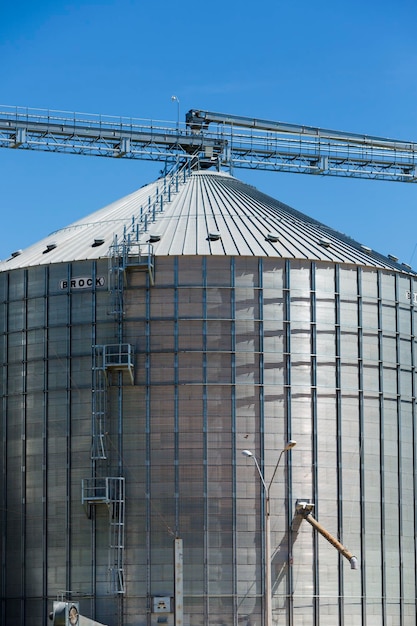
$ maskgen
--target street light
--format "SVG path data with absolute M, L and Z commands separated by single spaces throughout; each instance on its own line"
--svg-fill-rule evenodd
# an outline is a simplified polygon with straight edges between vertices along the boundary
M 253 459 L 264 489 L 265 497 L 265 584 L 265 605 L 264 626 L 272 626 L 272 591 L 271 568 L 271 542 L 270 519 L 270 490 L 283 454 L 296 446 L 296 440 L 289 440 L 280 453 L 271 479 L 268 485 L 266 483 L 257 459 L 255 455 L 249 450 L 243 450 L 242 454 Z
M 180 109 L 180 102 L 179 98 L 175 95 L 172 95 L 171 97 L 171 101 L 173 102 L 177 102 L 177 132 L 179 131 L 179 127 Z

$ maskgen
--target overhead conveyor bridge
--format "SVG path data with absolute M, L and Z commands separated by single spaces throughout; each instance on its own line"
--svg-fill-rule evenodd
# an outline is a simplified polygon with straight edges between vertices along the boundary
M 233 115 L 191 109 L 186 115 L 185 124 L 129 118 L 0 106 L 0 147 L 99 156 L 160 161 L 172 164 L 180 160 L 189 162 L 194 167 L 240 168 L 406 182 L 417 183 L 417 143 L 375 136 Z
M 223 144 L 215 138 L 198 136 L 170 126 L 168 122 L 154 122 L 147 120 L 80 113 L 73 113 L 36 109 L 17 108 L 0 106 L 0 147 L 26 149 L 118 158 L 144 159 L 162 161 L 180 156 L 190 160 L 194 154 L 203 154 L 206 150 L 211 154 L 216 154 L 223 149 Z

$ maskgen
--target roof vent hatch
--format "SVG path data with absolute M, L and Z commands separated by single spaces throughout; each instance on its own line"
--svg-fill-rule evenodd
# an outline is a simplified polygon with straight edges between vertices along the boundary
M 46 245 L 46 249 L 43 252 L 43 254 L 46 254 L 53 250 L 57 247 L 57 244 L 55 242 L 51 242 Z

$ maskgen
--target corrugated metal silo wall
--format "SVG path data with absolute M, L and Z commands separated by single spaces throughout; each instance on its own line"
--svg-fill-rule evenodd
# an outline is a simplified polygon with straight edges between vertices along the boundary
M 80 601 L 81 613 L 111 626 L 134 626 L 158 623 L 151 598 L 173 596 L 173 537 L 180 536 L 184 543 L 184 624 L 261 624 L 263 607 L 263 490 L 254 464 L 240 453 L 245 448 L 257 453 L 268 484 L 283 445 L 291 436 L 298 445 L 282 459 L 271 489 L 273 616 L 276 623 L 334 625 L 337 621 L 354 626 L 387 623 L 415 626 L 415 347 L 414 280 L 398 274 L 331 264 L 250 258 L 157 258 L 155 286 L 150 286 L 146 273 L 128 271 L 124 295 L 124 316 L 119 326 L 111 315 L 111 300 L 106 285 L 82 288 L 70 278 L 107 277 L 107 262 L 86 262 L 3 272 L 1 280 L 2 444 L 1 529 L 2 533 L 1 616 L 4 626 L 36 626 L 44 624 L 54 599 L 62 593 Z M 125 375 L 112 374 L 107 392 L 106 459 L 91 461 L 93 375 L 91 347 L 124 341 L 135 348 L 134 386 Z M 124 476 L 126 482 L 123 563 L 124 594 L 114 594 L 108 577 L 109 514 L 107 505 L 81 506 L 81 480 L 93 476 Z M 347 562 L 305 522 L 291 531 L 296 499 L 312 499 L 317 519 L 359 557 L 360 571 L 351 571 Z

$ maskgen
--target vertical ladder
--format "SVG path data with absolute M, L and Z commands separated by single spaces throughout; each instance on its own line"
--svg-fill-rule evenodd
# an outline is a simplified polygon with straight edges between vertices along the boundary
M 125 485 L 124 478 L 120 477 L 118 478 L 113 478 L 110 486 L 111 490 L 109 501 L 109 569 L 112 587 L 116 594 L 121 594 L 125 593 L 124 573 L 124 548 L 125 534 L 124 530 L 125 510 Z
M 93 363 L 92 367 L 93 371 L 92 392 L 92 437 L 91 460 L 103 460 L 107 458 L 107 454 L 105 442 L 106 435 L 107 409 L 107 390 L 109 383 L 109 373 L 114 370 L 125 371 L 129 374 L 129 378 L 132 385 L 134 384 L 134 352 L 133 347 L 129 344 L 124 343 L 120 344 L 98 345 L 93 346 Z
M 147 205 L 141 208 L 139 216 L 133 216 L 130 225 L 125 227 L 121 238 L 115 236 L 109 251 L 109 289 L 111 297 L 111 310 L 116 326 L 118 343 L 109 345 L 94 345 L 92 359 L 92 439 L 91 456 L 93 477 L 82 480 L 82 500 L 89 512 L 93 505 L 106 504 L 109 512 L 109 569 L 112 590 L 116 594 L 125 594 L 124 565 L 125 533 L 125 483 L 123 477 L 100 477 L 96 475 L 99 462 L 107 459 L 106 440 L 108 414 L 110 410 L 107 398 L 108 388 L 112 383 L 112 371 L 121 371 L 128 374 L 132 385 L 134 384 L 134 355 L 132 345 L 123 343 L 124 305 L 124 291 L 127 280 L 127 270 L 132 269 L 148 271 L 150 285 L 154 285 L 154 258 L 152 242 L 140 243 L 140 237 L 148 231 L 149 224 L 155 221 L 159 213 L 163 212 L 166 204 L 170 202 L 191 173 L 189 161 L 184 167 L 177 167 L 162 180 L 153 197 L 149 197 Z M 121 407 L 117 418 L 122 419 Z M 121 456 L 123 451 L 117 449 L 117 454 Z
M 124 314 L 124 307 L 123 296 L 126 277 L 125 273 L 126 269 L 126 260 L 128 252 L 128 248 L 126 244 L 123 240 L 120 244 L 116 234 L 109 251 L 109 289 L 111 296 L 111 314 L 114 316 L 116 323 L 121 324 Z
M 96 477 L 82 480 L 82 504 L 88 507 L 105 504 L 107 506 L 109 515 L 109 541 L 108 568 L 112 590 L 116 594 L 125 594 L 124 569 L 125 525 L 125 482 L 123 477 Z
M 93 371 L 92 394 L 92 439 L 91 456 L 92 460 L 106 459 L 107 455 L 105 447 L 106 419 L 107 407 L 107 378 L 105 366 L 104 352 L 104 346 L 93 346 Z
M 86 505 L 89 513 L 92 505 L 106 504 L 109 512 L 108 566 L 112 591 L 116 594 L 125 594 L 124 571 L 125 482 L 123 477 L 104 477 L 94 476 L 97 471 L 99 461 L 106 460 L 108 455 L 106 448 L 108 403 L 107 398 L 108 388 L 112 383 L 112 371 L 121 372 L 127 374 L 130 384 L 134 385 L 134 350 L 132 345 L 127 343 L 94 345 L 92 353 L 92 435 L 91 458 L 93 462 L 92 469 L 93 477 L 82 480 L 82 503 Z

